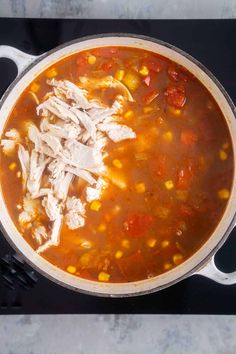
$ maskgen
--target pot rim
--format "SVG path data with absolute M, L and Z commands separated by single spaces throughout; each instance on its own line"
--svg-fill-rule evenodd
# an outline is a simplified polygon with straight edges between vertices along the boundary
M 100 39 L 106 37 L 115 37 L 139 39 L 150 42 L 152 42 L 170 49 L 176 52 L 186 58 L 194 64 L 210 78 L 215 85 L 221 92 L 236 120 L 236 109 L 232 100 L 222 85 L 208 69 L 196 59 L 181 49 L 173 45 L 166 42 L 149 36 L 125 33 L 102 33 L 100 34 L 85 36 L 73 40 L 60 45 L 36 57 L 16 78 L 9 86 L 3 95 L 0 101 L 0 110 L 1 110 L 9 94 L 14 88 L 14 87 L 25 75 L 30 70 L 44 59 L 64 48 L 71 46 L 71 45 L 93 39 Z M 236 210 L 225 232 L 218 242 L 203 259 L 190 270 L 184 274 L 164 284 L 156 286 L 150 289 L 127 293 L 115 293 L 117 294 L 99 292 L 90 290 L 81 289 L 56 278 L 42 269 L 27 257 L 15 244 L 4 227 L 0 219 L 0 229 L 7 240 L 13 249 L 22 256 L 23 259 L 38 272 L 50 280 L 57 284 L 72 290 L 82 293 L 100 297 L 114 297 L 118 298 L 139 296 L 153 293 L 173 285 L 187 278 L 195 273 L 211 260 L 211 259 L 224 243 L 227 239 L 230 233 L 234 227 L 236 222 Z M 131 283 L 137 284 L 144 281 L 143 280 Z M 219 224 L 224 217 L 224 214 L 221 219 L 217 225 Z M 119 283 L 121 286 L 128 283 Z M 65 56 L 71 56 L 70 52 Z M 59 61 L 63 58 L 58 58 L 57 61 Z M 190 258 L 196 254 L 196 251 Z M 235 173 L 235 165 L 234 167 L 234 175 Z M 205 243 L 200 247 L 204 247 Z M 175 269 L 178 269 L 178 265 Z M 213 231 L 211 235 L 215 232 Z M 225 120 L 228 126 L 226 119 Z M 155 279 L 156 277 L 151 278 Z

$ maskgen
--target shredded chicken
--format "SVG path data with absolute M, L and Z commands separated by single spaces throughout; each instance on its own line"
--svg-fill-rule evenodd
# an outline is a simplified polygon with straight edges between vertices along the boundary
M 40 116 L 39 128 L 32 123 L 28 124 L 28 137 L 33 148 L 27 150 L 20 138 L 19 133 L 13 128 L 5 134 L 8 139 L 0 140 L 4 151 L 12 151 L 18 143 L 18 157 L 21 165 L 23 186 L 25 186 L 25 196 L 23 202 L 23 209 L 19 215 L 19 222 L 21 226 L 26 228 L 29 223 L 37 223 L 37 216 L 44 210 L 51 224 L 51 233 L 42 225 L 32 226 L 32 236 L 39 245 L 37 252 L 42 253 L 52 246 L 57 246 L 60 241 L 60 232 L 63 222 L 72 230 L 85 226 L 86 204 L 101 198 L 103 190 L 107 187 L 107 182 L 101 177 L 107 173 L 103 160 L 105 153 L 105 147 L 109 140 L 117 142 L 127 139 L 132 139 L 136 137 L 135 132 L 127 126 L 122 124 L 123 106 L 125 99 L 133 102 L 133 98 L 126 86 L 109 75 L 101 80 L 96 79 L 80 78 L 80 87 L 67 80 L 59 80 L 52 79 L 47 81 L 52 90 L 36 108 L 37 115 Z M 117 97 L 110 108 L 97 100 L 88 100 L 88 89 L 102 88 L 113 87 L 119 89 L 120 93 Z M 85 191 L 85 200 L 72 196 L 67 196 L 74 177 L 84 180 L 87 184 Z

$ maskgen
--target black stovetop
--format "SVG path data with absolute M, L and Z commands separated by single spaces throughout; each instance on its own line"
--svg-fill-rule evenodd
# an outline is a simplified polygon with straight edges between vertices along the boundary
M 118 299 L 100 298 L 73 292 L 57 285 L 40 275 L 24 264 L 7 243 L 1 234 L 0 237 L 0 314 L 28 314 L 73 313 L 83 314 L 96 313 L 107 313 L 192 314 L 236 314 L 236 286 L 223 286 L 198 276 L 192 277 L 158 293 L 138 297 Z M 62 43 L 87 35 L 109 32 L 122 32 L 148 35 L 168 42 L 182 49 L 192 55 L 210 69 L 224 86 L 236 103 L 236 49 L 234 38 L 236 31 L 236 20 L 66 20 L 6 19 L 0 19 L 0 44 L 11 45 L 31 54 L 38 55 Z M 218 265 L 225 271 L 233 271 L 236 267 L 236 231 L 234 231 L 225 245 L 218 253 L 216 259 Z M 6 59 L 0 59 L 0 93 L 1 95 L 16 74 L 16 67 Z

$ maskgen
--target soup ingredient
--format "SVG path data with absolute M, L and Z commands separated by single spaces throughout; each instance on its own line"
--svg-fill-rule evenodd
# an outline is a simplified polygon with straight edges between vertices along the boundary
M 103 162 L 103 149 L 106 144 L 107 136 L 115 142 L 135 138 L 135 134 L 131 128 L 117 123 L 114 114 L 118 115 L 123 103 L 123 97 L 118 95 L 111 108 L 105 107 L 96 100 L 86 100 L 87 92 L 68 81 L 57 81 L 53 79 L 47 83 L 53 87 L 53 91 L 48 99 L 40 104 L 37 108 L 37 115 L 43 115 L 39 130 L 33 123 L 28 130 L 28 137 L 35 146 L 30 152 L 19 144 L 18 155 L 22 170 L 23 182 L 31 198 L 42 198 L 42 204 L 48 217 L 54 224 L 52 228 L 51 236 L 45 237 L 46 230 L 42 233 L 42 227 L 34 232 L 35 238 L 41 244 L 43 239 L 49 239 L 44 245 L 39 247 L 38 252 L 43 252 L 52 245 L 58 245 L 60 241 L 59 235 L 65 207 L 66 209 L 65 222 L 69 229 L 73 230 L 85 226 L 85 208 L 80 199 L 74 196 L 67 198 L 68 190 L 73 179 L 76 175 L 93 186 L 87 188 L 87 201 L 92 201 L 90 209 L 97 212 L 101 207 L 100 197 L 105 184 L 103 183 L 101 178 L 96 180 L 94 174 L 101 174 L 105 172 L 105 166 Z M 24 211 L 20 215 L 19 222 L 24 225 L 31 218 Z M 42 180 L 46 167 L 49 174 L 47 179 L 43 184 Z M 7 134 L 8 137 L 19 138 L 16 131 Z M 57 120 L 54 124 L 49 123 L 52 117 Z

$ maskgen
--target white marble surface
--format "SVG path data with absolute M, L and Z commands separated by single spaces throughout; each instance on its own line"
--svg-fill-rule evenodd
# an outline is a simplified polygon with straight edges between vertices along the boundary
M 141 18 L 195 18 L 236 18 L 236 0 L 0 0 L 0 16 L 5 17 L 9 16 L 20 17 L 50 17 L 83 18 Z
M 0 354 L 125 354 L 236 354 L 236 348 L 235 334 L 236 330 L 236 322 L 233 316 L 209 316 L 143 316 L 139 315 L 131 316 L 103 316 L 99 315 L 89 316 L 40 316 L 0 316 Z

